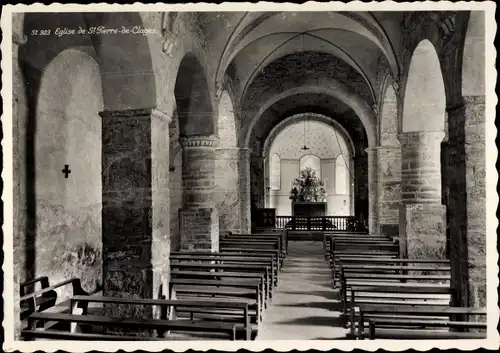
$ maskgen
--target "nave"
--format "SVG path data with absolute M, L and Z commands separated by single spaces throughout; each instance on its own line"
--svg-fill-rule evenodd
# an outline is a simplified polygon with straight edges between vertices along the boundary
M 4 250 L 12 256 L 12 311 L 14 340 L 145 340 L 195 340 L 346 339 L 440 337 L 465 339 L 484 332 L 486 306 L 495 304 L 487 294 L 487 248 L 495 238 L 487 220 L 488 198 L 495 195 L 486 185 L 496 175 L 485 157 L 492 125 L 487 74 L 490 13 L 477 7 L 466 10 L 412 11 L 401 5 L 400 11 L 250 11 L 192 11 L 12 12 L 12 206 L 12 247 Z M 133 27 L 146 29 L 144 35 L 95 33 L 99 27 L 110 29 Z M 79 35 L 38 35 L 41 27 L 53 34 L 62 28 L 82 30 Z
M 21 332 L 26 339 L 118 340 L 189 340 L 206 339 L 256 340 L 421 339 L 477 339 L 486 337 L 486 308 L 450 306 L 454 290 L 450 285 L 450 266 L 447 260 L 409 260 L 400 258 L 398 240 L 356 233 L 325 233 L 323 241 L 289 241 L 287 230 L 281 232 L 253 234 L 231 234 L 221 239 L 221 251 L 214 253 L 192 252 L 173 252 L 170 256 L 169 300 L 120 298 L 84 293 L 77 279 L 22 295 L 23 313 L 28 327 Z M 61 303 L 57 299 L 56 289 L 67 284 L 73 284 L 73 297 Z M 138 306 L 155 306 L 159 308 L 159 318 L 148 319 L 139 317 L 148 314 Z M 98 304 L 114 304 L 115 313 L 111 313 Z M 128 305 L 127 310 L 117 313 L 118 305 Z M 46 279 L 40 279 L 43 288 Z

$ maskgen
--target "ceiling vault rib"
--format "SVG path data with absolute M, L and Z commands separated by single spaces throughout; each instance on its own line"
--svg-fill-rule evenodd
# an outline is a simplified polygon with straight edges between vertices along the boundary
M 219 73 L 221 65 L 222 59 L 223 59 L 230 43 L 234 37 L 237 29 L 238 29 L 242 22 L 246 17 L 249 13 L 249 11 L 245 12 L 236 25 L 225 43 L 225 44 L 218 62 L 216 72 L 214 85 L 216 86 L 219 79 L 220 73 Z
M 332 46 L 337 48 L 342 52 L 350 59 L 351 59 L 353 63 L 355 63 L 357 67 L 354 69 L 358 69 L 365 80 L 369 88 L 372 95 L 372 98 L 375 103 L 376 99 L 376 98 L 373 87 L 365 72 L 355 59 L 344 50 L 333 43 L 324 38 L 317 36 L 313 34 L 308 33 L 306 34 L 310 36 L 324 41 Z
M 394 59 L 396 66 L 397 70 L 394 74 L 396 78 L 400 75 L 401 71 L 401 64 L 399 61 L 394 48 L 393 44 L 389 38 L 384 28 L 373 14 L 372 12 L 369 12 L 369 14 L 378 25 L 388 45 L 391 50 L 391 53 Z
M 285 41 L 279 45 L 264 57 L 261 63 L 263 62 L 275 52 L 282 47 L 294 39 L 301 35 L 303 35 L 303 33 L 299 33 L 299 34 L 293 36 Z M 247 81 L 242 92 L 241 97 L 244 97 L 248 88 L 248 86 L 252 83 L 255 73 L 260 69 L 261 65 L 259 64 L 252 72 Z

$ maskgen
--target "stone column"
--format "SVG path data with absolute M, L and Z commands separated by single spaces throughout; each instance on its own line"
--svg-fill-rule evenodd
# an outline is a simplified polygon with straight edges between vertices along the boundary
M 381 235 L 393 237 L 399 237 L 399 210 L 401 198 L 401 148 L 398 144 L 397 146 L 382 146 L 378 147 L 378 188 L 379 192 L 378 199 L 379 206 L 378 210 L 379 214 L 378 218 L 380 231 Z
M 360 220 L 366 221 L 368 216 L 368 196 L 367 198 L 368 190 L 368 168 L 367 153 L 359 153 L 353 158 L 354 166 L 354 176 L 355 180 L 354 193 L 355 202 L 354 203 L 355 217 Z
M 250 167 L 249 172 L 251 176 L 251 197 L 255 207 L 265 207 L 265 189 L 265 177 L 264 157 L 260 155 L 256 151 L 250 152 Z
M 448 111 L 449 137 L 449 157 L 453 164 L 453 172 L 449 176 L 449 197 L 450 251 L 450 256 L 452 268 L 452 285 L 457 289 L 458 295 L 454 301 L 454 305 L 461 306 L 486 306 L 486 196 L 485 173 L 485 96 L 468 96 L 463 98 L 463 102 Z
M 252 228 L 251 219 L 251 196 L 252 198 L 251 190 L 251 172 L 250 168 L 251 162 L 250 160 L 252 151 L 247 148 L 240 148 L 239 153 L 238 169 L 240 184 L 239 182 L 240 187 L 239 191 L 240 195 L 240 226 L 241 232 L 246 234 L 251 233 Z
M 215 175 L 216 193 L 215 197 L 219 214 L 219 227 L 220 235 L 228 232 L 241 233 L 240 222 L 240 204 L 241 197 L 240 192 L 239 157 L 240 153 L 239 148 L 227 148 L 221 149 L 219 148 L 215 151 L 217 156 L 216 161 Z
M 431 132 L 409 132 L 398 135 L 402 153 L 401 182 L 402 204 L 400 210 L 400 241 L 402 257 L 422 259 L 440 259 L 445 258 L 446 207 L 441 204 L 441 178 L 440 145 L 445 133 L 441 130 Z
M 379 223 L 378 219 L 379 213 L 378 211 L 379 207 L 378 177 L 378 147 L 372 147 L 366 149 L 368 156 L 368 223 L 369 233 L 372 235 L 379 235 Z
M 179 212 L 181 245 L 181 249 L 190 250 L 194 249 L 208 251 L 217 251 L 219 247 L 219 215 L 213 198 L 214 194 L 215 182 L 214 174 L 215 166 L 215 148 L 218 143 L 218 138 L 214 136 L 192 136 L 188 137 L 181 137 L 179 140 L 183 148 L 182 177 L 183 181 L 184 203 L 183 207 Z
M 99 113 L 102 119 L 102 204 L 103 278 L 104 295 L 116 297 L 139 298 L 157 298 L 161 289 L 162 281 L 168 271 L 165 249 L 169 248 L 168 239 L 155 233 L 153 220 L 152 169 L 152 124 L 152 120 L 162 115 L 152 109 L 137 109 L 139 110 L 105 111 Z M 137 308 L 124 305 L 105 305 L 106 315 L 132 315 L 136 317 L 149 318 L 153 316 L 152 308 Z

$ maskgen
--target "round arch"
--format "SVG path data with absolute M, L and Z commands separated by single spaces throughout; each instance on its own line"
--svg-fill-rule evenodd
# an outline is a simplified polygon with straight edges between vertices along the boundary
M 355 156 L 355 149 L 353 141 L 344 127 L 335 120 L 324 115 L 316 113 L 302 113 L 300 114 L 296 114 L 286 118 L 274 127 L 269 134 L 265 140 L 263 146 L 262 153 L 262 157 L 267 158 L 269 154 L 270 149 L 274 141 L 282 130 L 291 125 L 305 120 L 314 121 L 320 122 L 338 131 L 341 136 L 350 148 L 349 153 L 351 156 Z
M 394 88 L 394 82 L 392 76 L 388 74 L 384 81 L 381 97 L 382 97 L 379 112 L 379 144 L 386 146 L 396 146 L 400 144 L 397 138 L 398 130 L 398 101 L 395 89 Z
M 127 34 L 105 35 L 94 35 L 38 36 L 36 40 L 29 40 L 19 48 L 19 59 L 26 66 L 39 72 L 43 72 L 45 68 L 58 54 L 67 49 L 76 48 L 98 59 L 101 76 L 104 110 L 122 110 L 152 108 L 156 107 L 156 86 L 149 43 L 146 36 L 136 36 L 132 42 Z M 58 28 L 87 28 L 94 27 L 117 28 L 134 26 L 145 27 L 139 13 L 125 12 L 116 17 L 113 13 L 68 13 L 62 16 L 58 13 L 26 13 L 22 20 L 24 34 L 40 28 L 50 30 L 52 34 Z M 37 87 L 39 82 L 29 82 L 33 87 Z M 132 52 L 136 55 L 127 55 Z
M 436 51 L 433 44 L 428 40 L 424 38 L 417 46 L 414 51 L 411 59 L 405 88 L 402 121 L 402 132 L 425 131 L 443 131 L 445 118 L 446 98 L 445 89 L 440 62 Z
M 244 146 L 248 149 L 253 129 L 265 111 L 275 103 L 289 96 L 305 93 L 317 93 L 326 94 L 345 102 L 357 115 L 360 119 L 365 129 L 367 136 L 369 146 L 374 146 L 376 142 L 376 124 L 374 124 L 375 119 L 373 111 L 363 99 L 344 84 L 335 79 L 331 79 L 331 86 L 325 87 L 314 85 L 306 85 L 298 87 L 290 88 L 272 96 L 268 100 L 261 104 L 259 109 L 251 121 L 247 130 L 244 142 Z
M 218 124 L 219 144 L 219 148 L 235 148 L 237 145 L 237 137 L 233 104 L 229 95 L 227 91 L 224 90 L 221 95 L 219 105 Z

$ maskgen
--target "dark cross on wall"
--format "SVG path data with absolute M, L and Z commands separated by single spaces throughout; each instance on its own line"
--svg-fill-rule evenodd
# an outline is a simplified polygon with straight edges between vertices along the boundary
M 71 169 L 70 171 L 68 164 L 67 166 L 66 164 L 64 169 L 62 169 L 62 173 L 66 174 L 65 175 L 65 178 L 68 178 L 68 176 L 71 172 Z

